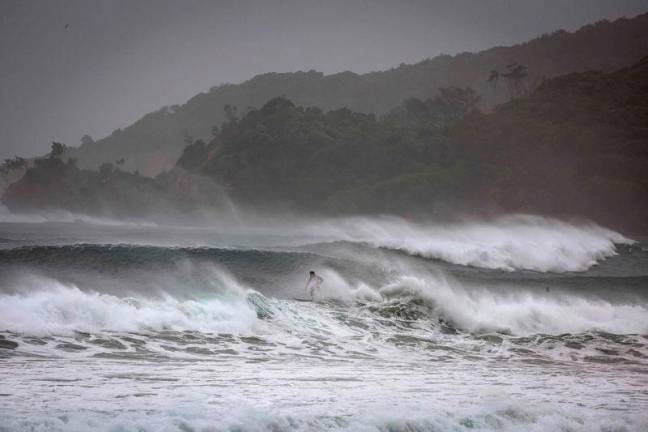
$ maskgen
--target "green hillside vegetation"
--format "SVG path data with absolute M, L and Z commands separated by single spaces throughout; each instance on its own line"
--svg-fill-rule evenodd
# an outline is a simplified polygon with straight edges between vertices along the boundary
M 412 97 L 382 117 L 342 109 L 324 112 L 316 108 L 302 108 L 283 98 L 274 99 L 258 110 L 251 110 L 240 119 L 232 118 L 209 145 L 201 142 L 189 147 L 179 163 L 195 172 L 210 176 L 228 187 L 235 200 L 267 206 L 302 208 L 334 213 L 381 212 L 400 214 L 441 214 L 460 211 L 484 213 L 510 211 L 565 216 L 582 216 L 610 226 L 641 231 L 648 230 L 648 86 L 648 58 L 635 65 L 613 73 L 591 72 L 570 74 L 546 81 L 529 95 L 510 102 L 486 115 L 474 109 L 480 98 L 470 89 L 442 89 L 438 96 L 423 101 Z
M 471 89 L 445 89 L 435 98 L 424 101 L 412 98 L 382 117 L 342 109 L 325 112 L 315 107 L 303 108 L 284 98 L 273 98 L 260 109 L 251 110 L 239 119 L 232 118 L 224 124 L 221 132 L 208 146 L 199 140 L 187 148 L 179 161 L 179 166 L 210 177 L 227 186 L 234 200 L 263 207 L 296 208 L 335 212 L 404 212 L 428 210 L 438 205 L 446 206 L 455 202 L 460 195 L 457 190 L 469 179 L 470 171 L 467 166 L 453 157 L 447 143 L 447 126 L 458 121 L 475 106 L 479 99 Z
M 33 165 L 33 160 L 29 160 L 21 157 L 13 157 L 15 158 L 5 159 L 0 165 L 0 195 L 5 191 L 10 184 L 19 180 L 25 173 L 30 166 Z
M 230 105 L 223 110 L 227 119 L 209 143 L 197 139 L 187 146 L 173 169 L 152 179 L 130 174 L 107 163 L 97 172 L 77 168 L 74 160 L 63 161 L 68 150 L 59 144 L 54 145 L 50 158 L 38 160 L 21 180 L 11 185 L 2 199 L 11 209 L 63 208 L 86 213 L 118 215 L 151 214 L 170 208 L 185 215 L 204 207 L 217 207 L 225 201 L 221 184 L 235 203 L 260 209 L 288 209 L 328 214 L 385 213 L 404 215 L 449 215 L 457 213 L 528 212 L 557 216 L 581 216 L 617 229 L 638 232 L 648 232 L 648 84 L 648 57 L 633 66 L 611 73 L 593 72 L 575 73 L 547 80 L 531 93 L 510 102 L 485 115 L 476 108 L 481 98 L 470 88 L 442 88 L 434 98 L 409 98 L 382 116 L 351 111 L 345 108 L 325 111 L 318 108 L 299 106 L 285 98 L 274 98 L 258 109 L 250 109 L 240 116 Z
M 482 98 L 482 110 L 526 93 L 545 78 L 576 71 L 593 70 L 612 71 L 636 62 L 648 52 L 648 13 L 631 19 L 620 19 L 613 22 L 602 21 L 585 27 L 573 33 L 558 31 L 519 45 L 493 48 L 476 54 L 466 53 L 453 56 L 443 55 L 411 65 L 404 65 L 390 70 L 359 75 L 351 72 L 324 75 L 316 71 L 289 73 L 270 73 L 257 76 L 239 85 L 226 84 L 211 89 L 192 98 L 185 105 L 168 107 L 147 115 L 130 126 L 96 142 L 86 136 L 82 147 L 68 149 L 69 156 L 77 158 L 81 167 L 97 168 L 103 162 L 125 159 L 122 169 L 130 171 L 137 169 L 144 175 L 155 175 L 173 166 L 182 151 L 186 137 L 207 140 L 211 138 L 212 127 L 226 120 L 221 108 L 226 104 L 236 107 L 242 114 L 250 107 L 258 107 L 274 97 L 286 97 L 298 105 L 319 107 L 324 110 L 347 108 L 353 112 L 383 114 L 409 97 L 425 98 L 435 95 L 439 88 L 460 87 L 472 87 Z M 523 67 L 517 75 L 513 72 L 517 66 Z
M 645 232 L 648 228 L 648 122 L 648 56 L 634 66 L 608 74 L 597 72 L 570 74 L 547 81 L 529 96 L 512 101 L 488 115 L 474 113 L 451 131 L 452 146 L 460 156 L 479 164 L 482 178 L 473 189 L 485 205 L 496 205 L 501 210 L 580 215 L 608 225 Z
M 154 179 L 123 171 L 111 163 L 103 163 L 97 171 L 78 168 L 75 158 L 64 160 L 65 148 L 59 143 L 53 143 L 52 151 L 48 157 L 36 159 L 20 180 L 11 184 L 4 193 L 2 201 L 11 211 L 20 212 L 62 210 L 84 214 L 115 217 L 149 217 L 172 213 L 178 215 L 182 212 L 194 209 L 199 205 L 199 201 L 176 189 L 173 183 L 174 177 L 168 174 L 158 179 Z

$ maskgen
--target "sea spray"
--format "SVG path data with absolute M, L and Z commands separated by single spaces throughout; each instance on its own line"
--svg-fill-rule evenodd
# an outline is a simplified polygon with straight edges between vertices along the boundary
M 415 255 L 443 260 L 451 263 L 490 269 L 513 270 L 532 270 L 542 272 L 584 271 L 606 258 L 616 254 L 615 244 L 631 244 L 633 241 L 615 232 L 591 223 L 570 223 L 554 219 L 527 215 L 501 217 L 491 221 L 470 221 L 454 223 L 418 223 L 391 216 L 379 217 L 359 217 L 325 220 L 315 224 L 310 230 L 331 239 L 370 243 L 375 246 L 399 250 Z
M 0 245 L 0 431 L 53 431 L 323 430 L 370 431 L 637 431 L 646 429 L 648 350 L 645 247 L 617 247 L 625 238 L 588 224 L 524 218 L 451 224 L 376 217 L 320 220 L 302 226 L 287 219 L 274 231 L 259 226 L 260 238 L 229 231 L 224 235 L 208 228 L 132 227 L 83 223 L 3 224 Z M 325 278 L 316 301 L 295 301 L 302 295 L 309 269 Z M 555 274 L 550 272 L 599 265 L 577 274 Z
M 244 288 L 239 287 L 229 278 L 228 290 L 200 300 L 181 300 L 165 293 L 147 296 L 141 294 L 137 297 L 122 297 L 94 291 L 85 291 L 76 286 L 66 284 L 50 278 L 30 276 L 23 283 L 19 280 L 13 294 L 0 294 L 0 329 L 35 335 L 60 334 L 72 334 L 77 331 L 87 332 L 110 331 L 126 332 L 171 330 L 178 331 L 190 330 L 210 332 L 239 332 L 250 331 L 256 319 L 255 311 L 246 303 Z M 29 286 L 38 286 L 38 289 L 23 289 Z
M 384 297 L 391 299 L 412 297 L 422 299 L 437 318 L 453 323 L 458 328 L 475 333 L 502 332 L 516 335 L 576 333 L 588 331 L 601 331 L 613 333 L 648 333 L 648 305 L 616 303 L 600 299 L 591 299 L 569 293 L 553 293 L 535 292 L 524 289 L 501 291 L 489 290 L 488 286 L 466 287 L 456 280 L 440 271 L 434 272 L 422 272 L 418 270 L 411 270 L 409 274 L 399 277 L 379 290 Z
M 214 233 L 227 233 L 226 238 L 244 239 L 250 236 L 267 243 L 267 247 L 304 245 L 320 242 L 346 241 L 366 243 L 379 248 L 393 249 L 413 255 L 445 261 L 449 263 L 480 268 L 511 271 L 526 270 L 541 272 L 582 272 L 617 254 L 617 244 L 631 245 L 634 241 L 616 232 L 590 222 L 567 222 L 556 219 L 529 215 L 510 215 L 487 220 L 465 220 L 457 222 L 442 222 L 431 220 L 410 221 L 396 216 L 362 216 L 339 218 L 309 218 L 286 215 L 282 217 L 242 215 L 234 222 L 226 218 L 199 226 L 160 226 L 142 221 L 120 221 L 63 213 L 22 216 L 3 213 L 0 208 L 0 221 L 23 222 L 46 224 L 52 222 L 129 229 L 148 228 L 147 235 L 139 237 L 133 235 L 116 237 L 121 244 L 139 245 L 189 247 L 222 247 L 223 236 L 214 236 Z M 86 235 L 89 240 L 92 236 L 91 229 Z M 113 236 L 107 243 L 116 243 Z M 169 237 L 169 233 L 177 234 Z

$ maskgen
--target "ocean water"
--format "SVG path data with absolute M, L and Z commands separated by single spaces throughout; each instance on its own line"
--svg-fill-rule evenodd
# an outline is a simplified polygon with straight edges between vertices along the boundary
M 594 224 L 517 215 L 484 222 L 418 223 L 392 217 L 359 217 L 346 219 L 249 221 L 198 227 L 103 220 L 61 214 L 38 217 L 5 216 L 0 223 L 0 431 L 469 431 L 648 431 L 648 247 L 644 239 L 632 239 Z M 310 269 L 325 279 L 315 302 L 300 301 Z

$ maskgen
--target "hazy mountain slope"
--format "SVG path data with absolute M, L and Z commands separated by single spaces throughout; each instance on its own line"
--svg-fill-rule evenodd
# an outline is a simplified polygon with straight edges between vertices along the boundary
M 463 118 L 454 116 L 456 97 L 409 101 L 382 119 L 343 109 L 324 113 L 317 109 L 299 107 L 284 99 L 273 99 L 262 108 L 226 125 L 220 135 L 208 146 L 200 143 L 188 148 L 180 161 L 183 166 L 210 176 L 227 187 L 235 200 L 266 206 L 281 205 L 327 212 L 356 213 L 434 214 L 508 212 L 525 212 L 564 216 L 581 216 L 619 229 L 648 232 L 648 115 L 648 61 L 647 57 L 635 65 L 612 73 L 593 72 L 575 73 L 547 80 L 529 95 L 505 104 L 490 114 L 473 113 Z
M 222 188 L 235 203 L 266 209 L 288 209 L 340 214 L 363 213 L 390 213 L 404 215 L 451 215 L 459 213 L 525 212 L 559 216 L 580 216 L 626 232 L 648 233 L 648 87 L 648 57 L 633 66 L 611 73 L 594 72 L 574 73 L 548 80 L 528 95 L 508 103 L 488 114 L 472 112 L 473 92 L 444 91 L 430 100 L 409 99 L 383 117 L 341 109 L 329 111 L 298 106 L 284 98 L 274 98 L 262 107 L 225 123 L 219 133 L 208 145 L 200 140 L 186 147 L 174 170 L 150 180 L 104 166 L 100 173 L 77 169 L 72 162 L 64 163 L 53 158 L 41 160 L 5 193 L 2 200 L 10 209 L 29 210 L 47 207 L 124 216 L 133 210 L 155 215 L 156 209 L 177 208 L 188 217 L 188 210 L 220 206 L 228 202 Z
M 588 25 L 573 33 L 560 31 L 511 47 L 497 47 L 475 54 L 466 53 L 455 56 L 441 56 L 412 65 L 404 65 L 391 70 L 360 75 L 348 72 L 325 76 L 319 72 L 275 73 L 264 74 L 238 85 L 223 85 L 196 96 L 183 105 L 165 109 L 146 115 L 131 126 L 115 132 L 106 138 L 71 151 L 71 156 L 78 158 L 80 166 L 95 167 L 103 162 L 126 158 L 125 169 L 139 169 L 142 174 L 153 175 L 172 166 L 182 152 L 185 132 L 196 138 L 209 138 L 212 125 L 219 125 L 223 120 L 223 105 L 228 104 L 237 106 L 242 113 L 248 106 L 260 106 L 273 97 L 286 96 L 299 105 L 314 105 L 327 109 L 347 107 L 355 111 L 382 113 L 411 96 L 426 97 L 434 94 L 439 87 L 458 86 L 472 86 L 483 96 L 486 106 L 509 98 L 509 91 L 502 79 L 496 91 L 486 80 L 492 69 L 505 70 L 506 66 L 514 62 L 528 66 L 529 75 L 522 87 L 532 88 L 543 77 L 550 77 L 574 71 L 597 70 L 612 71 L 637 61 L 648 52 L 648 13 L 637 17 Z

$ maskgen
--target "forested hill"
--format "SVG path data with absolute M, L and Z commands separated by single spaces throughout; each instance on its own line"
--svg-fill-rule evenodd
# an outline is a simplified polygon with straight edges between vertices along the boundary
M 475 98 L 473 92 L 465 90 L 453 90 L 429 100 L 410 99 L 383 117 L 350 111 L 346 108 L 325 112 L 315 107 L 303 108 L 284 98 L 274 98 L 258 110 L 252 110 L 240 119 L 235 118 L 225 123 L 219 135 L 208 145 L 199 141 L 188 147 L 178 162 L 180 167 L 196 174 L 209 176 L 227 188 L 235 201 L 265 208 L 305 210 L 342 213 L 369 212 L 405 213 L 434 211 L 456 206 L 463 199 L 459 190 L 473 173 L 462 162 L 454 159 L 447 146 L 447 126 L 457 121 L 474 106 Z
M 235 200 L 262 206 L 289 207 L 339 213 L 446 214 L 457 213 L 526 212 L 557 216 L 580 216 L 618 229 L 635 232 L 648 232 L 648 75 L 647 57 L 633 66 L 612 73 L 590 72 L 569 74 L 546 81 L 529 95 L 507 103 L 488 115 L 473 111 L 476 95 L 466 90 L 444 90 L 440 95 L 426 100 L 410 99 L 381 118 L 344 109 L 323 112 L 317 108 L 302 108 L 283 98 L 274 99 L 261 108 L 226 123 L 218 136 L 209 145 L 198 141 L 186 149 L 178 164 L 188 171 L 212 177 L 225 186 Z
M 524 212 L 556 216 L 579 216 L 628 233 L 648 233 L 648 85 L 648 57 L 633 66 L 611 73 L 594 72 L 574 73 L 547 80 L 532 92 L 485 115 L 474 109 L 479 97 L 471 89 L 443 89 L 433 99 L 410 98 L 381 117 L 344 109 L 324 111 L 316 107 L 301 107 L 285 98 L 274 98 L 261 107 L 229 118 L 209 143 L 197 140 L 185 148 L 174 169 L 153 179 L 130 174 L 110 164 L 104 164 L 99 172 L 77 169 L 73 159 L 63 163 L 61 143 L 53 145 L 49 159 L 40 159 L 20 180 L 10 186 L 2 199 L 10 209 L 22 211 L 46 208 L 62 208 L 83 213 L 128 216 L 129 212 L 154 217 L 172 209 L 187 217 L 192 209 L 219 208 L 230 201 L 259 209 L 288 209 L 328 214 L 389 213 L 403 215 L 437 215 Z
M 606 225 L 643 233 L 648 232 L 648 114 L 648 56 L 636 64 L 613 73 L 590 72 L 569 74 L 547 81 L 529 96 L 512 101 L 488 115 L 473 113 L 450 131 L 450 145 L 458 156 L 479 165 L 480 180 L 473 185 L 473 192 L 485 206 L 496 206 L 503 211 L 523 211 L 556 215 L 579 215 Z
M 138 169 L 142 174 L 153 175 L 172 167 L 190 138 L 209 139 L 213 125 L 220 125 L 224 119 L 223 105 L 236 106 L 241 114 L 250 106 L 260 106 L 273 97 L 285 96 L 299 105 L 316 106 L 326 109 L 345 107 L 358 112 L 383 113 L 407 98 L 413 96 L 423 98 L 434 95 L 441 87 L 473 87 L 482 97 L 482 103 L 487 107 L 532 89 L 544 77 L 551 77 L 571 72 L 591 70 L 612 71 L 636 62 L 648 52 L 648 13 L 631 19 L 620 19 L 613 22 L 604 21 L 584 27 L 573 33 L 558 31 L 515 46 L 494 48 L 475 54 L 466 53 L 453 56 L 440 56 L 411 65 L 404 65 L 390 70 L 359 75 L 350 71 L 326 76 L 319 72 L 275 73 L 264 74 L 238 85 L 222 85 L 194 97 L 184 105 L 165 108 L 147 115 L 130 126 L 96 142 L 89 140 L 78 149 L 71 149 L 69 156 L 77 158 L 81 166 L 95 168 L 102 163 L 124 159 L 123 169 L 130 170 Z M 518 79 L 508 78 L 518 65 L 525 67 Z M 499 72 L 500 79 L 487 80 L 494 70 Z

